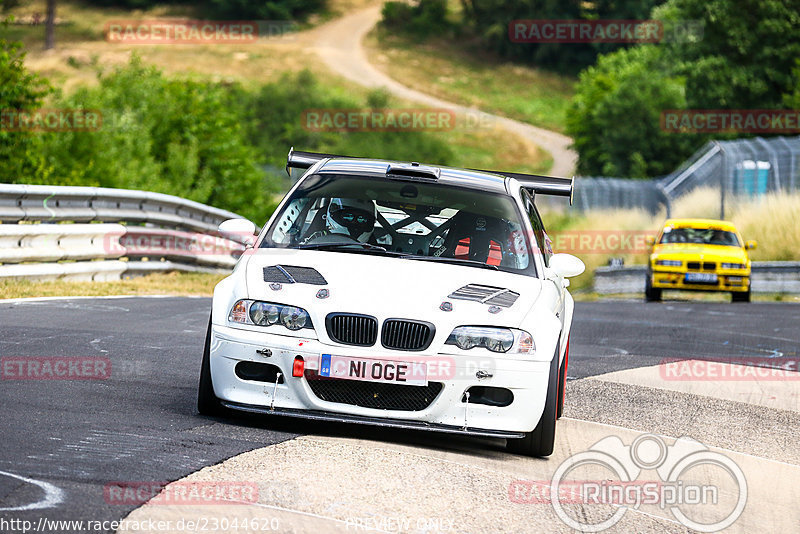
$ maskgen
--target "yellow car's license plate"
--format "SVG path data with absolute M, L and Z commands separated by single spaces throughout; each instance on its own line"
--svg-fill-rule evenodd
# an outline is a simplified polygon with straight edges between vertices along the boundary
M 717 274 L 713 273 L 687 273 L 684 280 L 688 283 L 717 283 L 718 279 Z

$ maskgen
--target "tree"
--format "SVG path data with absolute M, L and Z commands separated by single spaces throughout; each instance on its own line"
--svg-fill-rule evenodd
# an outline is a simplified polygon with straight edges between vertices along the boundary
M 21 44 L 0 38 L 0 182 L 22 181 L 26 178 L 46 175 L 48 171 L 41 153 L 42 140 L 40 136 L 32 132 L 16 131 L 10 127 L 4 126 L 10 118 L 9 114 L 18 111 L 30 111 L 40 108 L 46 96 L 53 91 L 46 80 L 28 72 L 24 65 L 25 54 L 21 51 Z M 3 21 L 0 26 L 6 25 L 8 21 Z
M 620 51 L 600 57 L 597 65 L 587 69 L 581 74 L 575 98 L 567 116 L 567 131 L 574 139 L 574 146 L 579 153 L 578 169 L 580 173 L 592 175 L 643 177 L 666 174 L 679 164 L 695 144 L 695 137 L 665 132 L 660 129 L 661 110 L 686 108 L 686 101 L 682 78 L 669 76 L 660 61 L 660 56 L 656 46 L 648 45 Z
M 74 131 L 49 134 L 44 152 L 49 163 L 58 169 L 62 182 L 163 192 L 232 210 L 254 220 L 263 220 L 267 215 L 266 202 L 275 190 L 275 184 L 268 181 L 258 165 L 262 159 L 246 136 L 245 127 L 247 117 L 241 103 L 244 92 L 239 86 L 203 81 L 166 78 L 157 68 L 144 65 L 137 56 L 129 64 L 101 77 L 99 86 L 81 89 L 60 101 L 59 106 L 71 109 L 99 110 L 102 114 L 102 127 L 96 131 Z
M 800 0 L 744 0 L 735 3 L 724 0 L 671 0 L 655 10 L 650 18 L 662 20 L 667 28 L 680 29 L 684 21 L 699 21 L 703 29 L 702 35 L 689 35 L 684 39 L 672 39 L 657 45 L 642 45 L 600 57 L 596 66 L 587 69 L 581 74 L 575 101 L 568 113 L 567 133 L 574 137 L 579 156 L 578 168 L 581 173 L 630 176 L 654 176 L 670 172 L 711 136 L 667 133 L 660 130 L 660 115 L 666 109 L 767 109 L 784 107 L 798 84 L 798 71 L 794 68 L 800 52 Z
M 45 28 L 45 50 L 53 49 L 55 45 L 55 28 L 56 6 L 56 0 L 47 0 Z

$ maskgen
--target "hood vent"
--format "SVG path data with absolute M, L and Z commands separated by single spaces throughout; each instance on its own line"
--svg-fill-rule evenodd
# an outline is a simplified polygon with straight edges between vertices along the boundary
M 316 285 L 327 285 L 327 281 L 316 269 L 309 267 L 278 265 L 265 267 L 263 270 L 265 282 L 290 284 L 294 283 Z
M 502 288 L 476 284 L 470 284 L 462 287 L 449 295 L 448 298 L 453 299 L 473 301 L 495 306 L 507 308 L 512 306 L 516 301 L 519 296 L 519 294 L 510 290 Z

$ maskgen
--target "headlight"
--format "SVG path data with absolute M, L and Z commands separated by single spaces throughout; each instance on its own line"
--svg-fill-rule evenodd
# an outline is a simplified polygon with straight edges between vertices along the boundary
M 737 263 L 722 263 L 722 265 L 721 265 L 723 269 L 745 269 L 746 265 L 745 264 Z
M 295 331 L 304 328 L 313 328 L 308 312 L 302 308 L 266 302 L 247 300 L 239 300 L 234 304 L 229 315 L 229 322 L 261 326 L 271 326 L 279 323 L 289 329 Z
M 656 265 L 663 266 L 679 267 L 682 266 L 682 262 L 678 260 L 656 260 Z
M 280 312 L 280 321 L 285 327 L 291 330 L 298 330 L 303 328 L 308 324 L 310 324 L 310 319 L 307 312 L 301 308 L 286 306 Z
M 249 316 L 253 324 L 261 326 L 267 326 L 275 324 L 278 322 L 280 315 L 280 308 L 276 305 L 264 302 L 255 301 L 251 304 L 249 310 Z
M 531 353 L 535 351 L 535 345 L 531 336 L 528 332 L 504 328 L 469 326 L 462 326 L 455 328 L 448 338 L 445 344 L 454 345 L 463 350 L 469 350 L 476 347 L 483 348 L 498 353 L 506 353 L 516 345 L 519 353 Z

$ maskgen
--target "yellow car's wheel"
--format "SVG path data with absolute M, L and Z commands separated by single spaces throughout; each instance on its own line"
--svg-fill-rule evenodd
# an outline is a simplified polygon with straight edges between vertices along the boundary
M 645 293 L 645 298 L 647 302 L 656 302 L 661 300 L 662 296 L 662 290 L 659 288 L 652 288 L 652 274 L 648 273 L 646 278 Z
M 750 302 L 751 298 L 751 293 L 749 287 L 746 292 L 732 292 L 732 302 Z

